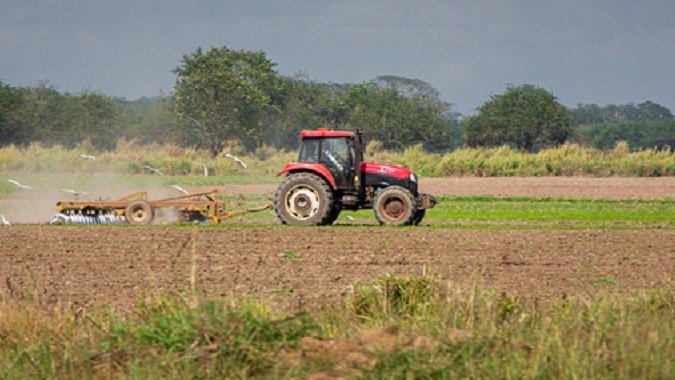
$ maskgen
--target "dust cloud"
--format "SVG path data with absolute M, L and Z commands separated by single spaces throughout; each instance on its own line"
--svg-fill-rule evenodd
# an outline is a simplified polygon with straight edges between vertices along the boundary
M 12 187 L 7 181 L 12 178 L 35 189 L 27 190 L 17 189 L 4 199 L 0 199 L 0 212 L 13 224 L 25 224 L 48 223 L 56 213 L 56 205 L 58 201 L 89 200 L 97 201 L 108 200 L 115 200 L 136 192 L 147 192 L 149 199 L 179 195 L 172 188 L 165 186 L 160 178 L 147 175 L 96 174 L 86 175 L 61 174 L 53 173 L 32 174 L 20 173 L 0 176 L 1 181 Z M 177 216 L 168 211 L 163 214 L 162 220 L 176 221 Z M 73 194 L 67 190 L 73 190 L 80 194 Z

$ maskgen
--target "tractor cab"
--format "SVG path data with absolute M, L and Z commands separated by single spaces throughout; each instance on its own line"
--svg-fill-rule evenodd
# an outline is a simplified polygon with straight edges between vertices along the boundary
M 357 190 L 355 187 L 355 179 L 357 182 L 359 165 L 363 160 L 360 133 L 355 133 L 340 131 L 333 131 L 327 128 L 318 128 L 320 129 L 309 131 L 303 131 L 300 133 L 301 141 L 299 152 L 298 162 L 308 164 L 319 164 L 328 169 L 334 181 L 334 185 L 335 189 L 344 190 Z

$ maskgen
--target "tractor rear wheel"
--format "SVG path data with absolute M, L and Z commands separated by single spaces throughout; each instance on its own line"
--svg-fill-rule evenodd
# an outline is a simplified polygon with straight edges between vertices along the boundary
M 389 186 L 380 192 L 376 197 L 374 203 L 374 212 L 377 219 L 380 224 L 384 225 L 401 226 L 413 224 L 416 213 L 416 205 L 415 200 L 409 190 L 399 186 Z
M 275 194 L 275 198 L 274 202 L 276 214 L 283 224 L 294 225 L 326 225 L 332 223 L 337 216 L 335 209 L 333 192 L 325 180 L 318 176 L 311 173 L 302 172 L 289 175 L 284 182 L 280 184 Z
M 125 209 L 125 216 L 127 223 L 136 225 L 145 224 L 149 224 L 153 221 L 154 217 L 154 211 L 152 207 L 149 202 L 143 199 L 136 199 L 129 202 Z

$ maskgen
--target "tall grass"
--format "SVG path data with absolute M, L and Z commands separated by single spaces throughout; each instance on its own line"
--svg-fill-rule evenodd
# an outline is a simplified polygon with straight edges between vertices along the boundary
M 374 283 L 355 287 L 346 320 L 358 320 L 357 326 L 396 324 L 440 340 L 441 344 L 437 350 L 429 352 L 402 352 L 382 356 L 376 366 L 365 373 L 367 378 L 381 378 L 403 373 L 409 378 L 665 378 L 675 369 L 671 359 L 675 353 L 675 329 L 671 321 L 675 314 L 675 297 L 671 291 L 642 291 L 625 298 L 608 292 L 601 281 L 585 297 L 539 298 L 524 300 L 516 296 L 481 290 L 479 285 L 470 290 L 458 291 L 439 283 L 428 276 L 416 276 L 400 278 L 385 276 Z M 471 333 L 473 338 L 459 342 L 450 335 L 458 329 Z
M 632 152 L 625 143 L 619 143 L 613 150 L 601 150 L 581 147 L 577 145 L 565 145 L 532 153 L 517 151 L 508 147 L 492 148 L 466 148 L 443 154 L 425 152 L 420 145 L 408 148 L 401 152 L 383 151 L 380 144 L 370 142 L 366 159 L 403 165 L 412 169 L 420 175 L 433 177 L 452 176 L 631 176 L 647 177 L 675 175 L 675 151 L 650 149 Z M 12 146 L 0 148 L 0 171 L 5 172 L 112 173 L 133 174 L 146 173 L 145 165 L 157 168 L 165 174 L 174 176 L 199 175 L 203 173 L 203 165 L 208 166 L 210 175 L 227 176 L 245 174 L 264 176 L 272 176 L 287 163 L 297 159 L 297 152 L 288 152 L 264 146 L 249 154 L 241 154 L 237 145 L 227 146 L 219 156 L 213 158 L 207 151 L 168 145 L 142 145 L 134 141 L 119 140 L 114 151 L 94 152 L 88 144 L 83 144 L 72 150 L 59 146 L 45 147 L 36 143 L 24 148 Z M 237 154 L 247 165 L 246 170 L 226 157 L 226 153 Z M 97 160 L 83 160 L 80 154 L 94 154 Z
M 342 304 L 332 307 L 320 314 L 272 312 L 264 303 L 250 301 L 234 304 L 207 300 L 195 305 L 180 298 L 163 298 L 142 302 L 131 312 L 119 317 L 114 311 L 48 311 L 31 301 L 0 304 L 0 378 L 277 378 L 304 377 L 319 370 L 335 376 L 356 375 L 371 378 L 669 378 L 675 370 L 672 359 L 675 355 L 675 297 L 671 290 L 638 291 L 628 296 L 611 293 L 611 281 L 599 282 L 583 296 L 523 299 L 474 286 L 461 290 L 430 275 L 413 275 L 401 277 L 386 276 L 354 285 Z M 390 330 L 424 338 L 427 344 L 364 349 L 377 342 L 355 342 L 354 338 L 374 327 L 386 327 Z M 289 360 L 289 354 L 298 351 L 305 337 L 317 337 L 325 352 L 313 352 L 305 346 L 295 360 Z M 348 348 L 344 350 L 330 350 L 330 346 Z
M 210 176 L 229 176 L 245 174 L 262 175 L 275 175 L 284 165 L 280 163 L 294 160 L 298 154 L 265 147 L 260 148 L 251 154 L 240 157 L 248 168 L 244 168 L 224 155 L 228 153 L 239 155 L 237 146 L 225 151 L 220 155 L 214 158 L 205 150 L 158 144 L 143 145 L 134 141 L 118 140 L 116 150 L 96 152 L 85 143 L 73 149 L 67 149 L 61 146 L 44 147 L 36 142 L 25 148 L 11 146 L 0 148 L 0 172 L 11 172 L 106 173 L 133 174 L 150 173 L 144 166 L 146 165 L 158 169 L 165 175 L 180 176 L 191 175 L 202 176 L 204 172 L 203 164 L 207 167 Z M 82 159 L 81 154 L 93 155 L 95 160 Z
M 481 177 L 498 176 L 594 176 L 598 177 L 619 176 L 628 176 L 647 177 L 675 175 L 675 151 L 650 149 L 631 152 L 625 143 L 619 143 L 613 150 L 603 150 L 581 147 L 577 145 L 566 145 L 556 148 L 545 149 L 537 153 L 531 153 L 514 150 L 508 147 L 492 148 L 470 148 L 460 149 L 444 154 L 433 154 L 424 152 L 421 146 L 409 147 L 401 153 L 377 151 L 371 153 L 370 157 L 375 160 L 404 163 L 420 175 L 435 177 L 450 176 L 477 176 Z

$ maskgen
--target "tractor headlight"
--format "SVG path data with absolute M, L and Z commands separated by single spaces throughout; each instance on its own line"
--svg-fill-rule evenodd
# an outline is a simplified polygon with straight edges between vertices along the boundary
M 417 180 L 416 176 L 412 173 L 411 173 L 409 178 L 411 182 L 417 182 Z

